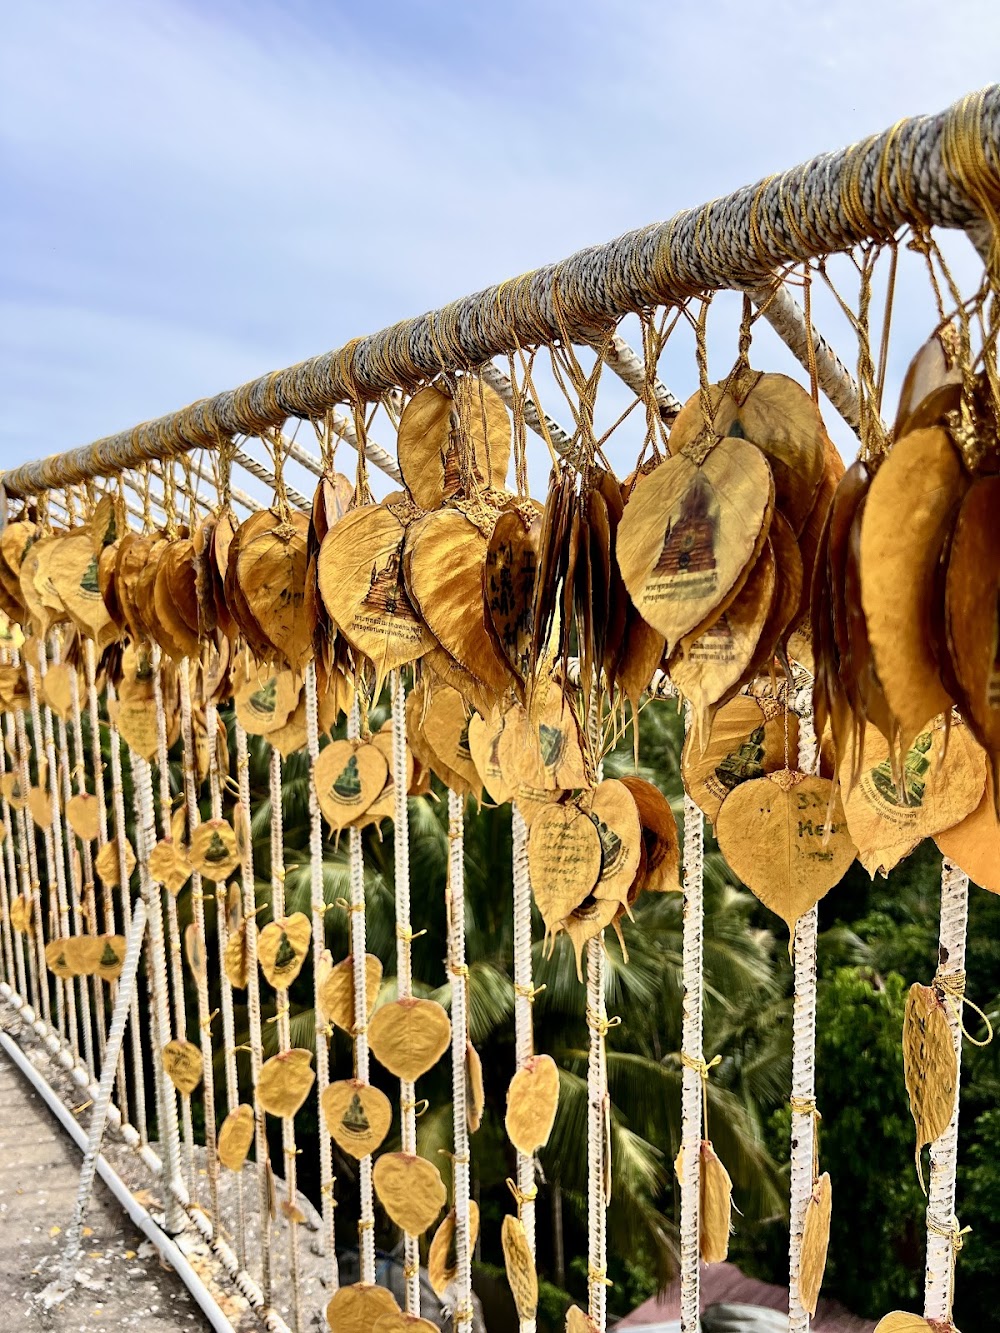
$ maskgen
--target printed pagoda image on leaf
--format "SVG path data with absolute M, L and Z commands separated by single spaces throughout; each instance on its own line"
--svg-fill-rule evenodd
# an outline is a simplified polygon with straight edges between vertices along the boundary
M 718 522 L 718 507 L 710 488 L 700 471 L 683 497 L 677 517 L 668 521 L 661 552 L 652 572 L 662 577 L 677 576 L 676 581 L 671 587 L 674 596 L 703 595 L 714 590 L 716 585 L 713 575 L 717 565 L 714 547 Z M 698 581 L 697 594 L 689 590 L 694 581 L 686 576 L 703 575 Z

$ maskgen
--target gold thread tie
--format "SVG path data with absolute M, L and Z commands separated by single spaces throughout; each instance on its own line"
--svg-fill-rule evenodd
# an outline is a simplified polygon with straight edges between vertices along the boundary
M 274 1023 L 279 1021 L 284 1016 L 289 1013 L 290 1005 L 286 1003 L 277 1007 L 274 1015 L 266 1020 L 269 1023 Z
M 396 938 L 408 944 L 419 938 L 427 933 L 426 929 L 414 932 L 411 926 L 396 924 Z
M 537 1186 L 533 1185 L 522 1191 L 515 1180 L 508 1177 L 505 1182 L 513 1197 L 517 1207 L 518 1220 L 520 1220 L 523 1206 L 527 1204 L 533 1204 L 537 1198 L 538 1192 Z
M 588 1266 L 588 1283 L 602 1285 L 609 1288 L 615 1284 L 606 1276 L 606 1269 Z
M 365 911 L 365 903 L 354 903 L 343 897 L 337 897 L 334 905 L 340 908 L 349 914 Z
M 212 1023 L 219 1013 L 219 1009 L 215 1009 L 204 1019 L 200 1023 L 201 1029 L 206 1032 L 210 1032 Z
M 469 968 L 467 964 L 450 964 L 449 970 L 453 976 L 469 979 Z
M 545 984 L 535 987 L 519 983 L 515 983 L 513 988 L 516 996 L 526 999 L 529 1004 L 533 1004 L 537 996 L 543 992 L 546 988 Z
M 418 1265 L 417 1265 L 411 1263 L 404 1265 L 403 1274 L 405 1279 L 409 1281 L 418 1276 L 419 1270 Z
M 311 905 L 313 913 L 321 916 L 333 906 L 333 904 L 326 903 L 325 901 L 322 902 L 314 901 Z
M 610 1029 L 620 1026 L 622 1021 L 619 1015 L 608 1018 L 599 1014 L 588 1005 L 586 1012 L 587 1025 L 597 1031 L 601 1037 L 605 1036 Z
M 681 1056 L 681 1062 L 684 1067 L 698 1073 L 706 1083 L 711 1070 L 721 1064 L 722 1056 L 718 1054 L 707 1064 L 703 1056 L 697 1057 L 692 1057 L 682 1051 Z
M 815 1097 L 805 1097 L 791 1096 L 789 1104 L 793 1113 L 803 1115 L 818 1115 L 817 1105 Z
M 358 1223 L 358 1229 L 360 1233 L 374 1228 L 374 1219 L 360 1219 Z
M 941 1001 L 948 1004 L 963 1036 L 976 1047 L 983 1048 L 991 1044 L 994 1034 L 991 1022 L 987 1014 L 973 1001 L 966 996 L 967 975 L 963 970 L 954 970 L 946 971 L 938 968 L 933 983 L 933 988 Z M 988 1036 L 981 1041 L 971 1035 L 965 1026 L 962 1014 L 962 1006 L 967 1006 L 981 1017 L 986 1026 Z
M 401 1102 L 400 1108 L 402 1112 L 413 1111 L 416 1118 L 422 1116 L 429 1108 L 429 1100 L 425 1098 L 417 1100 Z M 443 1148 L 441 1151 L 446 1152 Z

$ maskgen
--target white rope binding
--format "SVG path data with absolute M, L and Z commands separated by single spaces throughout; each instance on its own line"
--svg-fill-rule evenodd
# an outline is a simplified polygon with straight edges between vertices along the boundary
M 682 1069 L 682 1165 L 680 1187 L 680 1245 L 681 1333 L 700 1333 L 700 1148 L 702 1139 L 703 1081 L 700 1070 L 703 1059 L 703 874 L 704 828 L 702 811 L 685 791 L 684 804 L 682 981 L 683 989 L 682 1052 L 685 1058 Z M 685 703 L 685 733 L 689 732 L 692 724 L 692 709 Z

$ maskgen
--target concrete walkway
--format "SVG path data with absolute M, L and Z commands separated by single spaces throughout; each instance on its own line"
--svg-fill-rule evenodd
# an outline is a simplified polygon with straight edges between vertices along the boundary
M 35 1092 L 0 1048 L 0 1314 L 7 1328 L 22 1330 L 86 1330 L 97 1333 L 140 1328 L 146 1333 L 182 1333 L 210 1328 L 181 1280 L 163 1267 L 153 1246 L 137 1231 L 99 1180 L 95 1184 L 75 1290 L 62 1304 L 46 1310 L 35 1298 L 57 1272 L 73 1207 L 82 1158 Z

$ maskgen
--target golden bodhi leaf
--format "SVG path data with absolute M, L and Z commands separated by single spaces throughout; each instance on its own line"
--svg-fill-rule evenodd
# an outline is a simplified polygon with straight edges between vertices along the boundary
M 958 1076 L 957 1059 L 952 1032 L 943 1004 L 934 988 L 914 983 L 908 993 L 903 1029 L 904 1078 L 916 1131 L 916 1157 L 921 1178 L 920 1156 L 923 1148 L 937 1140 L 949 1125 L 954 1109 Z
M 475 712 L 469 721 L 468 736 L 469 749 L 480 780 L 491 800 L 497 805 L 506 804 L 512 797 L 513 789 L 504 776 L 499 760 L 499 748 L 507 714 L 498 705 L 484 717 Z
M 262 1066 L 256 1088 L 256 1094 L 259 1105 L 268 1113 L 285 1118 L 293 1117 L 302 1106 L 315 1080 L 315 1075 L 311 1067 L 312 1053 L 306 1049 L 294 1048 L 269 1059 Z
M 373 1173 L 374 1188 L 390 1219 L 408 1235 L 419 1236 L 435 1221 L 447 1199 L 447 1192 L 439 1171 L 434 1164 L 422 1157 L 398 1152 L 384 1154 L 375 1161 Z
M 242 526 L 254 528 L 238 541 L 235 576 L 246 604 L 279 661 L 294 671 L 302 671 L 312 654 L 312 627 L 303 607 L 306 580 L 308 517 L 299 511 L 291 511 L 284 520 L 276 511 L 265 511 L 265 515 L 255 514 Z
M 921 1317 L 907 1312 L 896 1311 L 884 1316 L 875 1327 L 874 1333 L 944 1333 L 940 1326 L 936 1329 L 934 1325 Z
M 873 877 L 877 871 L 885 874 L 922 841 L 958 824 L 980 804 L 986 781 L 986 759 L 965 726 L 952 725 L 949 732 L 941 723 L 919 733 L 901 757 L 901 791 L 893 775 L 888 744 L 872 727 L 866 733 L 859 779 L 844 801 L 849 831 L 858 849 L 859 859 Z M 849 764 L 849 755 L 841 769 L 842 786 Z
M 860 569 L 862 603 L 875 667 L 888 707 L 899 726 L 901 748 L 906 750 L 934 717 L 950 708 L 951 702 L 943 684 L 935 655 L 932 625 L 937 566 L 965 486 L 961 461 L 945 429 L 933 428 L 915 431 L 896 443 L 876 472 L 868 492 L 861 527 Z
M 330 530 L 323 542 L 318 559 L 318 579 L 321 596 L 330 616 L 351 647 L 373 661 L 379 682 L 393 668 L 415 661 L 434 646 L 434 637 L 412 607 L 402 579 L 401 546 L 404 534 L 402 522 L 386 507 L 369 505 L 348 514 Z
M 457 1220 L 454 1206 L 446 1215 L 438 1227 L 430 1244 L 427 1262 L 428 1276 L 434 1293 L 441 1297 L 457 1275 L 457 1258 L 455 1247 Z M 478 1205 L 471 1199 L 468 1204 L 468 1237 L 469 1251 L 473 1251 L 478 1237 L 480 1216 Z
M 964 717 L 995 765 L 1000 754 L 1000 537 L 997 515 L 1000 510 L 1000 477 L 988 476 L 974 482 L 960 506 L 948 558 L 945 594 L 947 645 L 953 675 L 961 691 L 960 705 Z
M 566 1314 L 565 1333 L 596 1333 L 596 1326 L 587 1314 L 576 1305 L 571 1305 Z
M 374 1326 L 373 1333 L 440 1333 L 438 1326 L 430 1321 L 420 1316 L 397 1311 L 380 1315 Z
M 369 1043 L 371 1051 L 386 1069 L 400 1079 L 412 1082 L 431 1069 L 448 1047 L 451 1033 L 450 1021 L 444 1008 L 434 1000 L 410 998 L 387 1003 L 376 1011 L 369 1024 Z
M 322 982 L 319 991 L 319 1004 L 323 1013 L 329 1021 L 349 1033 L 353 1031 L 355 1024 L 355 996 L 353 972 L 353 955 L 349 955 L 332 967 Z M 383 973 L 381 961 L 377 956 L 365 954 L 365 976 L 366 998 L 365 1020 L 369 1016 L 377 1000 Z
M 477 1133 L 480 1127 L 485 1103 L 485 1092 L 481 1057 L 472 1042 L 468 1040 L 466 1048 L 466 1080 L 466 1115 L 467 1125 L 470 1133 Z
M 55 663 L 50 665 L 41 683 L 43 699 L 56 715 L 65 721 L 69 720 L 72 709 L 72 682 L 73 668 L 65 663 Z
M 709 622 L 742 583 L 768 534 L 774 490 L 770 469 L 761 451 L 745 441 L 729 437 L 716 443 L 700 466 L 682 453 L 674 455 L 636 481 L 618 529 L 617 556 L 623 581 L 638 611 L 666 640 L 671 653 L 681 638 Z
M 233 698 L 237 718 L 249 735 L 266 735 L 285 726 L 294 712 L 299 700 L 301 681 L 290 671 L 277 671 L 267 675 L 252 671 L 247 677 L 239 667 L 235 673 Z
M 36 825 L 43 830 L 49 829 L 52 825 L 53 819 L 51 798 L 49 792 L 41 787 L 32 787 L 29 791 L 27 800 L 28 808 Z
M 681 638 L 670 657 L 669 666 L 670 678 L 681 695 L 691 703 L 696 719 L 696 732 L 702 736 L 707 731 L 711 710 L 733 687 L 737 686 L 754 660 L 759 640 L 769 616 L 775 594 L 775 560 L 771 542 L 767 539 L 738 594 L 724 611 L 706 628 Z
M 192 974 L 196 979 L 207 979 L 207 973 L 203 943 L 196 926 L 193 922 L 186 927 L 184 934 L 185 955 Z
M 67 819 L 74 833 L 84 841 L 92 841 L 97 839 L 100 829 L 100 804 L 96 796 L 86 793 L 80 793 L 69 800 L 66 809 Z
M 48 969 L 56 976 L 64 979 L 72 977 L 75 973 L 69 950 L 70 939 L 66 937 L 60 937 L 48 942 L 45 946 L 45 958 Z
M 505 1124 L 508 1137 L 518 1151 L 530 1157 L 547 1143 L 554 1123 L 559 1097 L 559 1072 L 554 1060 L 548 1055 L 530 1057 L 515 1073 L 508 1088 Z
M 992 778 L 987 783 L 982 799 L 976 809 L 957 825 L 935 835 L 935 840 L 942 854 L 959 866 L 975 884 L 993 893 L 1000 894 L 1000 822 L 997 817 Z
M 321 1108 L 327 1131 L 342 1150 L 358 1160 L 377 1151 L 383 1142 L 392 1122 L 392 1107 L 390 1101 L 380 1090 L 354 1080 L 333 1082 L 324 1090 L 320 1098 Z
M 219 1131 L 217 1146 L 217 1155 L 222 1165 L 231 1171 L 239 1171 L 242 1167 L 254 1138 L 255 1124 L 253 1108 L 246 1104 L 240 1104 L 228 1114 Z
M 262 930 L 258 938 L 258 959 L 269 984 L 277 990 L 287 990 L 299 974 L 305 960 L 311 937 L 311 921 L 302 912 L 295 912 L 291 916 L 270 922 Z
M 322 813 L 335 833 L 361 817 L 382 793 L 390 769 L 385 756 L 374 744 L 363 744 L 348 740 L 336 740 L 323 749 L 313 767 L 316 790 Z
M 755 372 L 748 369 L 726 381 L 709 387 L 713 416 L 711 426 L 716 435 L 746 438 L 765 454 L 774 476 L 775 502 L 797 535 L 802 529 L 814 503 L 824 473 L 826 434 L 820 413 L 809 393 L 797 382 L 781 374 Z M 678 453 L 698 436 L 705 424 L 699 392 L 688 400 L 672 426 L 668 443 L 671 453 Z
M 563 919 L 552 933 L 550 953 L 554 945 L 555 935 L 563 932 L 569 937 L 574 953 L 578 980 L 583 982 L 582 954 L 584 946 L 592 939 L 600 935 L 601 931 L 616 922 L 620 914 L 626 910 L 626 903 L 616 899 L 600 899 L 589 895 L 583 902 Z
M 22 786 L 20 778 L 16 773 L 5 773 L 0 780 L 0 789 L 11 807 L 18 811 L 24 809 L 27 803 L 27 798 Z
M 187 882 L 192 873 L 192 865 L 186 850 L 178 841 L 160 840 L 149 853 L 148 864 L 150 876 L 175 896 Z
M 206 879 L 219 883 L 223 882 L 239 864 L 235 834 L 230 824 L 222 819 L 213 819 L 204 822 L 195 829 L 191 837 L 189 856 L 192 867 Z
M 826 1266 L 832 1210 L 832 1187 L 829 1173 L 823 1173 L 816 1182 L 806 1208 L 801 1250 L 799 1280 L 799 1295 L 803 1306 L 811 1315 L 815 1315 Z
M 515 681 L 509 664 L 496 649 L 484 623 L 483 584 L 487 544 L 479 529 L 459 511 L 444 510 L 424 516 L 408 528 L 404 550 L 404 572 L 410 597 L 438 642 L 459 664 L 489 690 L 498 695 Z
M 462 696 L 457 689 L 436 682 L 428 685 L 426 704 L 423 710 L 422 728 L 424 741 L 439 762 L 433 765 L 436 772 L 442 769 L 458 781 L 449 781 L 448 785 L 463 795 L 473 794 L 478 798 L 481 793 L 481 784 L 478 771 L 472 757 L 469 738 L 470 712 Z
M 202 1054 L 197 1046 L 185 1040 L 170 1041 L 163 1049 L 162 1054 L 164 1068 L 175 1087 L 184 1095 L 190 1095 L 201 1081 L 203 1073 Z
M 103 935 L 96 938 L 100 946 L 100 950 L 95 969 L 96 973 L 104 980 L 109 982 L 117 980 L 123 968 L 127 941 L 124 935 Z
M 520 1219 L 510 1214 L 504 1216 L 501 1232 L 501 1239 L 508 1282 L 520 1321 L 533 1320 L 537 1312 L 538 1296 L 538 1282 L 534 1260 Z
M 372 1333 L 376 1322 L 382 1315 L 396 1312 L 400 1309 L 395 1299 L 387 1289 L 371 1284 L 357 1283 L 352 1285 L 339 1288 L 326 1307 L 326 1319 L 332 1333 Z
M 600 837 L 595 826 L 587 814 L 575 805 L 550 804 L 532 818 L 528 841 L 528 861 L 533 894 L 548 931 L 555 931 L 559 924 L 592 893 L 601 871 L 602 849 Z
M 731 1228 L 731 1199 L 732 1185 L 729 1175 L 710 1142 L 704 1140 L 700 1146 L 700 1252 L 702 1260 L 707 1264 L 724 1262 L 728 1255 L 729 1239 Z
M 637 882 L 638 890 L 650 892 L 680 891 L 679 873 L 680 865 L 679 839 L 675 817 L 667 799 L 655 785 L 641 778 L 625 776 L 619 779 L 628 790 L 635 802 L 641 826 L 644 858 L 641 862 Z
M 223 966 L 231 986 L 236 989 L 245 989 L 249 982 L 249 958 L 247 945 L 246 922 L 241 919 L 235 928 L 231 928 L 224 952 Z
M 513 504 L 499 515 L 488 543 L 484 581 L 485 621 L 487 630 L 515 673 L 523 680 L 528 670 L 534 614 L 534 586 L 542 524 L 540 515 L 533 507 Z
M 92 537 L 85 529 L 62 538 L 52 547 L 47 564 L 48 579 L 73 623 L 81 634 L 93 639 L 100 652 L 117 637 L 117 629 L 113 624 L 100 592 L 98 583 L 97 556 L 94 551 Z
M 33 905 L 30 899 L 22 895 L 16 895 L 12 900 L 10 906 L 10 918 L 13 928 L 22 934 L 30 934 L 32 930 L 32 919 Z
M 511 447 L 511 426 L 507 411 L 498 394 L 477 376 L 461 376 L 452 395 L 444 385 L 430 385 L 419 390 L 407 404 L 400 418 L 396 452 L 405 484 L 416 504 L 426 511 L 438 510 L 444 500 L 464 490 L 465 474 L 477 488 L 503 488 L 506 479 Z
M 731 869 L 764 904 L 794 930 L 795 922 L 839 882 L 856 855 L 839 797 L 829 780 L 783 769 L 775 775 L 753 780 L 736 787 L 724 800 L 715 826 L 719 847 Z
M 93 859 L 93 865 L 102 882 L 111 890 L 121 883 L 121 859 L 119 855 L 119 840 L 115 836 L 106 842 Z M 132 849 L 132 843 L 125 840 L 125 881 L 136 867 L 136 854 Z
M 557 683 L 551 679 L 536 681 L 530 709 L 517 703 L 507 710 L 498 748 L 499 766 L 513 790 L 522 785 L 549 791 L 567 790 L 585 785 L 587 780 L 579 729 L 575 714 Z
M 714 825 L 722 802 L 731 791 L 746 781 L 759 778 L 786 767 L 785 716 L 783 709 L 768 719 L 756 699 L 741 695 L 720 708 L 713 719 L 710 733 L 702 749 L 693 730 L 689 732 L 683 748 L 681 766 L 685 790 Z M 788 735 L 788 758 L 794 762 L 798 752 L 798 719 L 789 712 L 787 721 Z
M 642 847 L 641 826 L 635 801 L 626 785 L 615 779 L 605 779 L 589 794 L 580 799 L 597 831 L 601 845 L 601 864 L 598 880 L 591 891 L 596 900 L 625 902 L 639 867 Z

